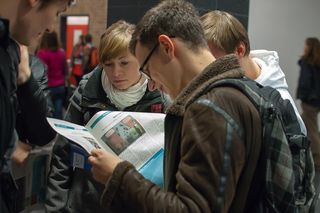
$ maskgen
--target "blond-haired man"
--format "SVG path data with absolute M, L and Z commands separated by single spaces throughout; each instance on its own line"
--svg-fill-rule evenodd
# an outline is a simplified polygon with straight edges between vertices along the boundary
M 288 91 L 288 86 L 283 72 L 279 64 L 279 58 L 276 51 L 260 50 L 250 50 L 250 43 L 246 29 L 244 27 L 237 18 L 227 12 L 217 10 L 206 13 L 202 16 L 201 20 L 207 42 L 212 54 L 217 58 L 224 56 L 224 55 L 233 53 L 237 55 L 241 66 L 244 70 L 247 77 L 259 83 L 264 86 L 269 86 L 279 91 L 283 99 L 288 99 L 291 103 L 295 111 L 302 132 L 306 135 L 307 133 L 305 125 L 297 109 L 293 99 Z

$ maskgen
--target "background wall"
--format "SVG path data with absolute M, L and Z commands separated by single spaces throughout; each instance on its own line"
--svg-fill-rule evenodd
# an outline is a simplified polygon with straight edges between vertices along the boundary
M 297 87 L 297 83 L 299 75 L 299 68 L 297 64 L 297 61 L 303 52 L 305 37 L 316 37 L 320 38 L 320 0 L 267 0 L 250 0 L 249 7 L 249 15 L 248 30 L 252 49 L 262 49 L 275 50 L 278 52 L 280 59 L 280 65 L 285 73 L 291 95 L 295 98 L 295 92 Z M 300 110 L 300 105 L 297 100 L 297 105 Z
M 107 15 L 107 10 L 108 0 L 77 0 L 75 5 L 73 5 L 64 13 L 62 13 L 60 18 L 57 18 L 56 25 L 56 30 L 60 33 L 61 21 L 65 16 L 72 15 L 88 16 L 89 18 L 89 33 L 92 34 L 94 43 L 96 46 L 99 42 L 100 36 L 104 31 L 106 27 Z
M 120 19 L 123 19 L 132 23 L 136 23 L 142 17 L 146 11 L 158 3 L 161 0 L 108 0 L 108 13 L 107 24 L 108 26 Z M 187 0 L 193 3 L 198 9 L 201 14 L 202 14 L 210 10 L 218 9 L 227 11 L 231 13 L 235 16 L 246 26 L 248 22 L 249 0 Z

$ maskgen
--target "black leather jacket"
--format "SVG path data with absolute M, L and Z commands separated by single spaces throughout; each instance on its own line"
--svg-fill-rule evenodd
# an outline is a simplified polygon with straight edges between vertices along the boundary
M 8 20 L 0 19 L 0 169 L 2 168 L 3 158 L 9 145 L 12 138 L 15 125 L 15 107 L 17 104 L 15 93 L 16 89 L 16 82 L 18 64 L 20 59 L 19 58 L 20 53 L 17 45 L 9 36 L 9 24 Z
M 32 55 L 29 55 L 29 62 L 31 70 L 33 77 L 32 81 L 18 87 L 18 99 L 21 104 L 17 116 L 17 120 L 16 129 L 18 133 L 20 140 L 24 142 L 28 140 L 29 144 L 42 146 L 50 142 L 53 138 L 54 134 L 44 118 L 47 117 L 51 117 L 53 112 L 53 105 L 51 100 L 50 91 L 48 87 L 47 66 L 36 57 Z M 30 112 L 37 112 L 31 108 L 36 108 L 40 110 L 35 115 Z M 27 96 L 26 92 L 30 92 L 29 93 L 30 98 L 24 97 Z M 42 131 L 37 130 L 41 124 Z
M 29 140 L 27 141 L 33 145 L 43 146 L 50 142 L 55 136 L 55 132 L 51 128 L 46 119 L 46 117 L 50 115 L 50 110 L 52 114 L 52 106 L 50 109 L 48 102 L 49 93 L 46 85 L 47 81 L 46 72 L 44 68 L 40 63 L 42 63 L 32 57 L 31 62 L 32 67 L 31 68 L 32 71 L 30 79 L 25 83 L 19 86 L 17 92 L 19 107 L 19 118 L 17 130 L 19 135 L 19 139 L 24 141 Z
M 316 107 L 320 107 L 320 66 L 314 65 L 312 65 L 301 59 L 298 63 L 300 67 L 300 74 L 298 84 L 297 94 L 297 98 L 301 100 L 303 102 Z
M 6 213 L 13 210 L 7 199 L 11 197 L 5 191 L 9 186 L 12 192 L 15 188 L 11 176 L 4 175 L 3 173 L 5 162 L 5 154 L 7 151 L 11 142 L 14 141 L 14 132 L 17 101 L 16 94 L 16 83 L 18 66 L 20 59 L 20 54 L 18 46 L 16 42 L 12 40 L 9 36 L 9 21 L 4 19 L 0 19 L 0 213 Z

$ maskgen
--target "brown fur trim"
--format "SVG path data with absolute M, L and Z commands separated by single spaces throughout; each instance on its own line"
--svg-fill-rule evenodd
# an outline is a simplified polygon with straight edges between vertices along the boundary
M 187 105 L 192 102 L 201 95 L 204 89 L 209 85 L 219 80 L 227 78 L 236 78 L 243 77 L 244 73 L 240 66 L 238 59 L 234 54 L 230 54 L 220 58 L 215 61 L 207 66 L 202 72 L 202 73 L 193 79 L 186 88 L 184 88 L 173 103 L 168 109 L 166 113 L 181 116 L 184 114 Z

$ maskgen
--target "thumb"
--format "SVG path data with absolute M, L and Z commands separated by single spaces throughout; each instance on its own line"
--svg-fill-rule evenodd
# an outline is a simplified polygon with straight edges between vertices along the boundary
M 97 160 L 95 156 L 89 156 L 88 159 L 89 163 L 93 165 L 97 163 Z

